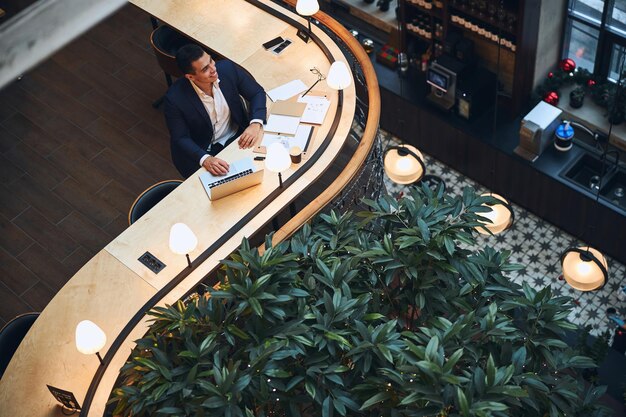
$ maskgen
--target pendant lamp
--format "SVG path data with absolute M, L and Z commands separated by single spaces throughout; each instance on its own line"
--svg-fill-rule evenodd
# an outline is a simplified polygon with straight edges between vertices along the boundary
M 411 145 L 402 145 L 398 146 L 393 146 L 387 149 L 384 156 L 384 168 L 387 175 L 394 183 L 405 185 L 412 184 L 421 180 L 425 173 L 425 166 L 421 152 Z
M 588 247 L 570 247 L 561 255 L 561 262 L 563 277 L 567 283 L 575 289 L 582 291 L 593 291 L 602 288 L 608 280 L 608 265 L 606 259 L 599 251 L 594 248 Z M 598 205 L 600 193 L 605 175 L 605 168 L 606 158 L 608 151 L 608 144 L 611 139 L 613 125 L 610 121 L 608 133 L 601 160 L 601 166 L 598 185 L 596 189 L 595 204 Z M 624 64 L 626 57 L 622 55 L 621 60 L 619 76 L 612 106 L 615 106 L 622 86 L 622 77 L 624 73 Z
M 608 265 L 605 257 L 596 249 L 589 247 L 573 247 L 566 250 L 561 259 L 563 277 L 567 283 L 575 289 L 582 291 L 593 291 L 602 288 L 608 280 Z
M 480 222 L 484 225 L 475 228 L 479 233 L 487 235 L 490 234 L 498 234 L 508 229 L 513 225 L 514 219 L 514 213 L 510 204 L 505 198 L 497 194 L 489 193 L 485 193 L 480 196 L 490 196 L 500 201 L 500 203 L 492 205 L 486 204 L 482 204 L 486 207 L 489 207 L 491 211 L 478 213 L 479 215 L 490 220 L 492 222 Z
M 491 222 L 480 222 L 484 225 L 475 228 L 480 234 L 498 234 L 507 230 L 513 225 L 514 219 L 514 213 L 512 207 L 507 199 L 495 193 L 485 193 L 480 196 L 490 196 L 500 201 L 498 204 L 484 204 L 484 206 L 489 207 L 491 211 L 479 213 L 479 215 L 487 218 Z M 495 94 L 494 115 L 492 133 L 494 144 L 497 140 L 496 135 L 496 131 L 498 111 L 499 84 L 501 49 L 501 44 L 498 44 L 497 57 Z M 497 177 L 496 167 L 497 168 L 495 155 L 494 157 L 492 171 L 492 176 L 494 184 Z M 504 8 L 502 0 L 500 2 L 500 9 Z M 502 36 L 499 30 L 498 37 Z

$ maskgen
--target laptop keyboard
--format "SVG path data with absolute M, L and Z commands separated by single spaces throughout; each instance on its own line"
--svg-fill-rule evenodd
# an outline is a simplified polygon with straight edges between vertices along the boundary
M 208 185 L 209 188 L 213 188 L 220 185 L 227 183 L 234 180 L 245 176 L 253 173 L 253 169 L 248 169 L 236 174 L 229 177 L 226 177 Z

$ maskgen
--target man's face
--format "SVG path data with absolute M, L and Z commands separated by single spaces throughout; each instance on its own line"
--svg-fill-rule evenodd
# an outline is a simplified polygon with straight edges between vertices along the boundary
M 216 68 L 215 61 L 205 52 L 200 58 L 192 63 L 192 67 L 195 73 L 185 75 L 189 80 L 195 81 L 199 83 L 211 83 L 216 82 L 218 78 L 218 74 Z

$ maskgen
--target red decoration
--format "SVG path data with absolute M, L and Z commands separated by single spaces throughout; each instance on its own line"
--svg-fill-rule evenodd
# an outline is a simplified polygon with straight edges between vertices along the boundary
M 549 72 L 548 77 L 549 79 L 553 78 L 554 74 L 553 72 Z
M 568 58 L 563 60 L 562 60 L 559 65 L 560 69 L 566 72 L 570 72 L 574 71 L 576 67 L 576 63 L 572 59 Z
M 589 79 L 587 82 L 588 87 L 593 87 L 596 83 L 593 79 Z
M 544 96 L 543 101 L 544 101 L 554 106 L 558 105 L 559 101 L 559 94 L 555 91 L 550 91 Z

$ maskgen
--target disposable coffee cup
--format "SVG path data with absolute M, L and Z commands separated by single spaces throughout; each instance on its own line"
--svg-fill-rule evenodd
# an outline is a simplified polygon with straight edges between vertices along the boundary
M 294 146 L 290 148 L 290 156 L 292 163 L 299 164 L 301 161 L 302 156 L 302 152 L 301 148 L 297 146 Z

